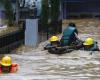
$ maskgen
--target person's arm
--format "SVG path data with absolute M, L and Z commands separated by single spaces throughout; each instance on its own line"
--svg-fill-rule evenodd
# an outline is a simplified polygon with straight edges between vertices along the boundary
M 18 64 L 14 63 L 13 63 L 11 67 L 11 69 L 10 73 L 13 73 L 18 71 Z
M 52 47 L 51 44 L 47 44 L 44 48 L 44 50 L 46 50 Z
M 74 34 L 77 39 L 79 39 L 78 36 L 78 35 L 75 31 Z
M 97 42 L 95 42 L 93 48 L 92 46 L 90 54 L 91 56 L 94 52 L 95 51 L 100 51 L 99 46 L 98 48 Z
M 80 38 L 79 40 L 78 34 L 74 32 L 74 34 L 78 41 L 83 42 L 85 41 L 82 41 Z
M 96 41 L 95 43 L 94 41 L 94 45 L 91 49 L 91 51 L 100 51 L 98 46 Z

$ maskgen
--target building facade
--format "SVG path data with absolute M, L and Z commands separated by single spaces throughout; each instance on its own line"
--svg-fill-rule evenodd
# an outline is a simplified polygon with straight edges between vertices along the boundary
M 82 16 L 86 16 L 86 15 L 91 17 L 92 16 L 99 16 L 100 12 L 100 0 L 62 0 L 61 5 L 62 3 L 62 15 L 64 16 L 61 16 L 65 19 L 71 17 L 72 16 L 76 17 L 74 16 L 80 16 L 78 17 Z

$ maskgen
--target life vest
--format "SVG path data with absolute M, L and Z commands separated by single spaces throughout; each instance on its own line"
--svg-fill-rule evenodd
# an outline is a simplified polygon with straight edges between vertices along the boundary
M 71 38 L 76 36 L 73 34 L 77 31 L 76 28 L 69 26 L 64 30 L 63 35 L 61 39 L 61 44 L 62 46 L 66 46 L 70 44 L 71 42 Z
M 14 73 L 17 72 L 18 68 L 18 64 L 14 63 L 11 65 L 11 68 L 10 73 Z M 0 74 L 4 73 L 2 71 L 1 64 L 0 66 Z

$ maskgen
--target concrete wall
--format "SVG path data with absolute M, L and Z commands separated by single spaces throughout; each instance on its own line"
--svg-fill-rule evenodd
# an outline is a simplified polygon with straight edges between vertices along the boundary
M 35 47 L 37 44 L 39 40 L 38 39 L 38 19 L 26 19 L 26 23 L 25 36 L 25 44 L 26 46 L 30 46 Z

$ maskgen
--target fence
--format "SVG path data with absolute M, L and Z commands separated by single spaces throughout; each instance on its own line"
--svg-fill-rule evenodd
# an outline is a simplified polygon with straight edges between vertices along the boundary
M 23 30 L 19 30 L 15 32 L 14 32 L 1 36 L 0 37 L 0 53 L 8 53 L 12 50 L 14 49 L 24 42 L 24 31 Z

